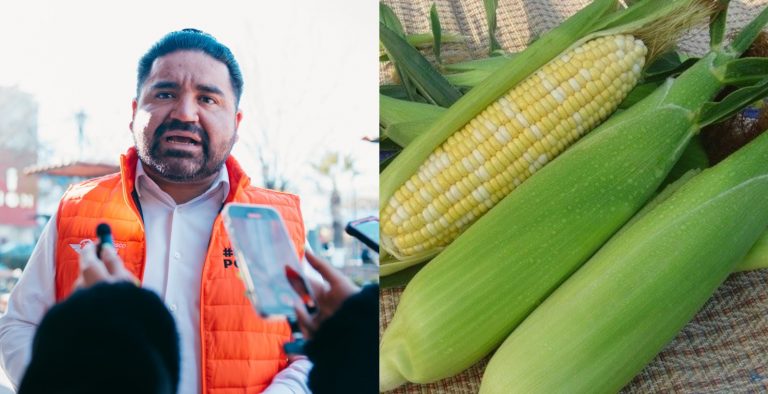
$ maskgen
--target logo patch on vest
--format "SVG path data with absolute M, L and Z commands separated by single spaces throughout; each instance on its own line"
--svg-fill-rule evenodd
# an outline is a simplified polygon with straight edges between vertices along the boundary
M 232 266 L 236 267 L 234 268 L 239 268 L 236 260 L 234 257 L 234 253 L 232 248 L 230 247 L 225 247 L 223 250 L 222 254 L 224 258 L 223 259 L 224 269 L 228 268 Z
M 85 247 L 88 243 L 93 243 L 94 241 L 90 239 L 84 239 L 77 244 L 69 244 L 70 247 L 79 255 L 84 246 Z M 114 241 L 114 245 L 115 249 L 121 249 L 126 248 L 127 244 L 124 242 Z

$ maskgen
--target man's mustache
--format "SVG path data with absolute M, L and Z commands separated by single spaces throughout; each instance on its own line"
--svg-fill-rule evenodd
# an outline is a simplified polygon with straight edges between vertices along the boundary
M 207 131 L 203 128 L 195 124 L 182 122 L 176 119 L 175 119 L 158 126 L 154 134 L 155 139 L 160 139 L 168 130 L 175 130 L 191 132 L 197 135 L 200 139 L 203 146 L 207 146 L 209 141 Z

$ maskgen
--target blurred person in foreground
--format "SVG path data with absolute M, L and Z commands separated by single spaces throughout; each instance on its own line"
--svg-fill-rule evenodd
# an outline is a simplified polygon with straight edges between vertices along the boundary
M 317 303 L 317 311 L 314 315 L 309 314 L 304 304 L 300 303 L 295 306 L 297 318 L 303 334 L 307 341 L 304 347 L 305 352 L 314 365 L 309 375 L 309 386 L 314 394 L 349 393 L 365 394 L 378 392 L 378 347 L 379 289 L 378 285 L 367 285 L 361 290 L 348 278 L 329 264 L 310 253 L 306 253 L 307 261 L 325 279 L 326 283 L 310 281 Z
M 179 344 L 173 316 L 155 292 L 135 286 L 136 280 L 125 268 L 112 247 L 104 247 L 102 254 L 103 263 L 96 258 L 95 246 L 89 242 L 82 250 L 80 261 L 82 275 L 78 280 L 80 288 L 65 300 L 55 305 L 46 313 L 35 334 L 32 349 L 32 358 L 19 387 L 19 394 L 75 393 L 80 394 L 121 393 L 172 394 L 177 392 L 179 380 Z
M 106 246 L 101 254 L 101 262 L 96 256 L 95 246 L 88 241 L 81 252 L 80 261 L 81 275 L 76 282 L 83 288 L 52 308 L 44 317 L 35 335 L 31 362 L 21 383 L 19 394 L 58 393 L 127 393 L 176 394 L 179 375 L 178 343 L 173 318 L 155 293 L 136 287 L 138 280 L 126 269 L 112 247 Z M 317 303 L 317 312 L 310 315 L 303 303 L 297 303 L 296 310 L 299 323 L 306 339 L 305 351 L 314 364 L 309 376 L 309 386 L 314 394 L 378 393 L 378 358 L 374 356 L 378 347 L 378 285 L 368 285 L 361 291 L 349 279 L 326 262 L 307 252 L 307 259 L 327 282 L 323 283 L 311 282 Z
M 261 319 L 248 302 L 219 212 L 226 202 L 266 204 L 280 212 L 301 260 L 305 233 L 297 196 L 254 187 L 231 153 L 242 116 L 239 105 L 243 82 L 239 66 L 229 49 L 210 35 L 192 28 L 166 34 L 139 60 L 136 97 L 132 102 L 133 115 L 129 126 L 136 144 L 121 157 L 121 172 L 71 186 L 44 231 L 9 302 L 8 313 L 0 319 L 0 363 L 16 387 L 30 361 L 33 336 L 46 310 L 70 296 L 79 273 L 78 256 L 83 240 L 92 239 L 97 225 L 102 222 L 110 224 L 118 257 L 143 288 L 154 291 L 171 311 L 178 329 L 181 359 L 179 393 L 261 392 L 274 393 L 307 393 L 306 375 L 312 364 L 303 357 L 286 357 L 282 345 L 291 339 L 288 323 Z

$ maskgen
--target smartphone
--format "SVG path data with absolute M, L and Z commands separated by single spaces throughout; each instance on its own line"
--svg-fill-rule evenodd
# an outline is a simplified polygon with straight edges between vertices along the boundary
M 311 310 L 314 306 L 314 299 L 301 270 L 298 256 L 281 217 L 276 210 L 268 206 L 250 204 L 230 203 L 223 208 L 222 214 L 225 226 L 233 247 L 237 263 L 250 300 L 257 312 L 263 317 L 284 316 L 291 320 L 295 320 L 294 305 L 296 301 L 302 302 Z
M 372 249 L 379 253 L 379 219 L 372 216 L 349 222 L 344 230 L 350 235 L 359 240 Z

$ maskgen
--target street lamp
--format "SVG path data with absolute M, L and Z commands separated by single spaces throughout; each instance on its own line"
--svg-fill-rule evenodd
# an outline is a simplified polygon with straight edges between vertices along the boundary
M 78 148 L 79 152 L 78 156 L 78 160 L 82 159 L 83 155 L 84 143 L 84 126 L 87 116 L 83 109 L 82 109 L 74 115 L 77 123 L 78 129 Z

